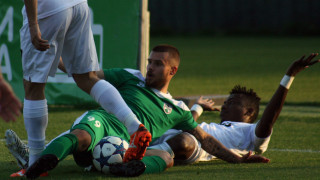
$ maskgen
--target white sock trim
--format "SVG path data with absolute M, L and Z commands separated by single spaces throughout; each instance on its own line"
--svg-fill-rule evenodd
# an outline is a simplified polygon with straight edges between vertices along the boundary
M 105 91 L 105 88 L 110 88 L 108 87 L 112 86 L 110 83 L 104 80 L 100 80 L 96 82 L 91 89 L 90 94 L 94 99 L 98 102 L 98 101 L 101 96 Z
M 33 118 L 47 116 L 48 114 L 48 110 L 47 101 L 46 99 L 42 100 L 28 100 L 24 99 L 24 101 L 23 114 L 24 118 Z

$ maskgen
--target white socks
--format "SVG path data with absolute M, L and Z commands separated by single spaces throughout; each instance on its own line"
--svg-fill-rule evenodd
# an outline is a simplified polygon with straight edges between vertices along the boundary
M 108 82 L 104 80 L 99 80 L 99 81 L 95 83 L 91 90 L 90 94 L 94 99 L 97 102 L 108 112 L 114 114 L 118 119 L 121 122 L 125 125 L 130 135 L 132 135 L 138 128 L 141 123 L 137 118 L 136 116 L 127 105 L 116 88 L 111 84 Z
M 48 110 L 47 103 L 46 99 L 33 101 L 34 100 L 28 100 L 24 99 L 24 104 L 23 113 L 25 126 L 28 136 L 28 146 L 30 151 L 29 158 L 29 166 L 33 164 L 40 156 L 41 153 L 45 146 L 45 132 L 48 122 Z

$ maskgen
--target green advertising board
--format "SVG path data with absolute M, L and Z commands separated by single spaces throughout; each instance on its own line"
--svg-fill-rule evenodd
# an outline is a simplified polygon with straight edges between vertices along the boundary
M 99 62 L 101 68 L 111 68 L 115 67 L 140 69 L 141 61 L 141 31 L 142 7 L 142 3 L 147 1 L 137 0 L 93 0 L 88 2 L 90 8 L 92 13 L 92 28 L 96 45 Z M 21 10 L 24 4 L 22 0 L 12 0 L 8 1 L 0 1 L 0 60 L 3 75 L 13 88 L 17 96 L 23 101 L 24 96 L 20 47 L 20 42 L 19 31 L 22 25 L 22 19 Z M 59 70 L 54 78 L 49 77 L 46 87 L 46 97 L 49 104 L 84 104 L 93 101 L 91 97 L 79 89 L 71 78 Z

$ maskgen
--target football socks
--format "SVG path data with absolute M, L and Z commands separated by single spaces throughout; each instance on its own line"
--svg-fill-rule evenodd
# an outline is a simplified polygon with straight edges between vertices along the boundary
M 138 128 L 141 123 L 137 118 L 135 115 L 127 105 L 116 88 L 111 84 L 108 82 L 104 80 L 99 80 L 99 81 L 95 83 L 90 92 L 90 94 L 94 99 L 97 102 L 108 112 L 114 114 L 118 119 L 121 122 L 125 125 L 130 135 L 134 133 Z
M 41 155 L 52 154 L 54 154 L 59 160 L 60 161 L 62 160 L 77 149 L 78 145 L 78 140 L 75 134 L 67 134 L 58 138 L 51 142 L 43 152 Z
M 41 153 L 44 148 L 45 144 L 45 132 L 48 122 L 48 110 L 47 103 L 46 99 L 42 100 L 26 100 L 25 98 L 24 103 L 23 113 L 25 126 L 28 136 L 28 146 L 30 150 L 29 163 L 30 165 L 34 162 L 39 158 Z
M 157 156 L 145 156 L 142 160 L 142 161 L 146 166 L 146 170 L 144 172 L 145 174 L 150 173 L 158 173 L 163 172 L 166 168 L 167 167 L 166 163 L 161 157 Z

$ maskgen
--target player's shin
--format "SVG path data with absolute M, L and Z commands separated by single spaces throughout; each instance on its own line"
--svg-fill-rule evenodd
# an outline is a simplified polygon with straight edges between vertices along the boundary
M 62 160 L 70 154 L 71 154 L 76 151 L 78 145 L 78 141 L 77 137 L 73 134 L 66 134 L 56 139 L 52 142 L 50 144 L 43 152 L 41 155 L 51 154 L 55 155 L 58 159 L 60 161 Z
M 116 88 L 108 82 L 104 80 L 99 80 L 99 81 L 95 83 L 91 90 L 90 94 L 106 111 L 111 113 L 115 115 L 118 119 L 120 121 L 125 125 L 130 135 L 134 133 L 138 128 L 141 123 L 137 118 L 135 115 L 127 105 Z
M 164 171 L 167 167 L 167 163 L 161 157 L 157 156 L 145 156 L 142 160 L 142 161 L 146 166 L 146 168 L 144 172 L 145 174 L 150 173 L 159 173 Z
M 47 126 L 48 120 L 48 113 L 47 102 L 44 98 L 44 100 L 39 100 L 35 101 L 31 100 L 26 100 L 25 98 L 24 103 L 24 107 L 23 111 L 25 127 L 27 131 L 28 137 L 28 146 L 30 150 L 29 163 L 30 164 L 31 164 L 37 160 L 40 156 L 40 154 L 44 148 L 45 144 L 45 131 Z

